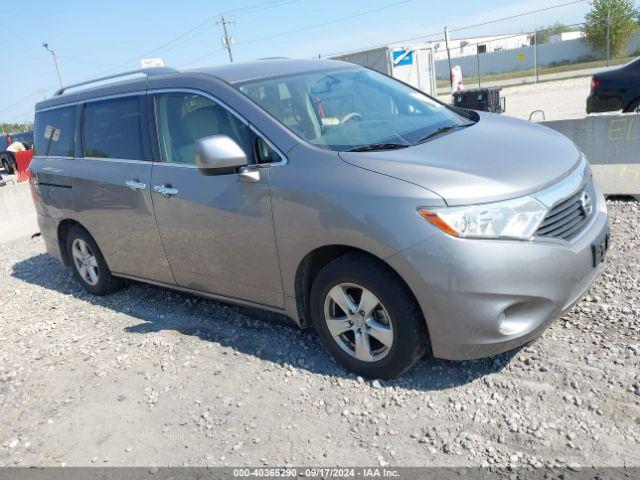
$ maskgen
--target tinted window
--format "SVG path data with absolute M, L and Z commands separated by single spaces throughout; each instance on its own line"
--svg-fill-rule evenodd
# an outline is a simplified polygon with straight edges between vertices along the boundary
M 233 139 L 245 152 L 248 158 L 252 158 L 251 136 L 249 128 L 225 108 L 208 98 L 201 95 L 183 92 L 159 94 L 155 96 L 156 118 L 162 158 L 165 162 L 185 164 L 195 164 L 194 142 L 201 138 L 213 135 L 226 135 Z
M 140 105 L 140 98 L 136 96 L 87 103 L 85 106 L 83 131 L 84 141 L 84 157 L 112 158 L 123 159 L 144 160 L 144 153 L 142 135 Z
M 75 106 L 35 113 L 35 154 L 45 156 L 74 156 L 75 145 L 74 140 L 75 128 L 76 110 Z

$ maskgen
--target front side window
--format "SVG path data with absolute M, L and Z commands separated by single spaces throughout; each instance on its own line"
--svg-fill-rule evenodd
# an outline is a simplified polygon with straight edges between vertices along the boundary
M 84 144 L 84 157 L 142 160 L 145 158 L 144 152 L 141 119 L 140 96 L 133 96 L 87 103 L 85 106 L 83 130 Z
M 430 133 L 443 127 L 468 124 L 468 120 L 457 114 L 425 95 L 391 78 L 370 70 L 357 68 L 302 74 L 246 82 L 237 86 L 241 91 L 299 137 L 319 147 L 334 150 L 348 150 L 374 144 L 393 143 L 404 145 L 415 144 Z
M 75 130 L 76 106 L 72 106 L 47 111 L 37 112 L 35 116 L 35 132 L 34 136 L 35 144 L 35 155 L 48 156 L 61 156 L 70 157 L 74 156 L 75 144 Z
M 207 97 L 189 92 L 177 92 L 175 93 L 163 93 L 155 95 L 156 120 L 162 158 L 165 162 L 181 164 L 195 164 L 195 156 L 194 145 L 196 140 L 213 135 L 226 135 L 233 139 L 245 152 L 249 159 L 253 158 L 252 139 L 250 128 L 232 114 L 228 110 Z

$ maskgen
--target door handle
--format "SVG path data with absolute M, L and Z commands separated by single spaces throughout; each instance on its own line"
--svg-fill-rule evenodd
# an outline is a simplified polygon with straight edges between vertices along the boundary
M 260 171 L 258 168 L 246 167 L 241 167 L 238 171 L 239 176 L 240 180 L 246 182 L 251 183 L 255 183 L 259 182 L 261 177 L 260 175 Z
M 137 179 L 133 179 L 128 181 L 127 182 L 126 180 L 125 185 L 133 190 L 143 190 L 145 189 L 147 185 L 146 184 L 141 182 Z
M 154 191 L 161 194 L 162 195 L 166 198 L 177 195 L 179 193 L 178 190 L 172 187 L 171 184 L 167 184 L 163 185 L 157 185 L 153 187 Z

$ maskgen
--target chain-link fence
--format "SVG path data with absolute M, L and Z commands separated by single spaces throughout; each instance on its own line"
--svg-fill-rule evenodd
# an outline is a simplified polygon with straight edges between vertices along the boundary
M 529 82 L 536 82 L 542 79 L 553 79 L 573 76 L 579 70 L 585 71 L 625 63 L 640 55 L 640 30 L 633 33 L 622 52 L 615 56 L 610 54 L 611 48 L 594 49 L 584 37 L 579 24 L 572 30 L 551 34 L 550 30 L 540 30 L 533 32 L 484 38 L 480 37 L 450 40 L 448 51 L 444 42 L 434 42 L 436 58 L 436 74 L 440 91 L 447 91 L 450 87 L 451 67 L 460 66 L 466 89 L 489 84 L 499 85 Z

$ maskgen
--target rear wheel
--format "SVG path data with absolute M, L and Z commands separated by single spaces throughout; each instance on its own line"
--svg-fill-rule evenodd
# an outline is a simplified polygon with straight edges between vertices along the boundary
M 80 226 L 74 226 L 70 230 L 67 236 L 67 252 L 76 278 L 82 285 L 85 290 L 95 295 L 106 295 L 115 291 L 122 287 L 124 283 L 122 279 L 112 276 L 111 272 L 108 267 L 96 243 L 88 232 Z
M 399 278 L 385 266 L 364 255 L 348 254 L 331 262 L 320 271 L 313 284 L 311 292 L 312 322 L 323 344 L 336 360 L 350 371 L 369 378 L 394 378 L 410 368 L 425 352 L 428 342 L 425 322 L 414 298 Z
M 640 98 L 638 99 L 637 99 L 633 102 L 631 104 L 626 111 L 628 113 L 640 113 Z

